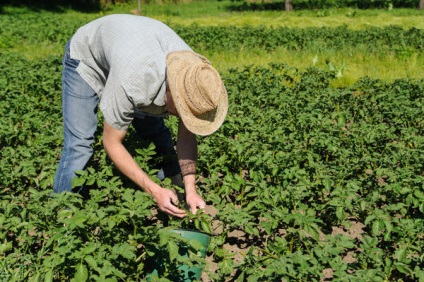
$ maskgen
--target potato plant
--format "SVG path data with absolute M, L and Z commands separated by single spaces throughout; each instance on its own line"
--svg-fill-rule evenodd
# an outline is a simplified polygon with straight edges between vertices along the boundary
M 159 213 L 151 197 L 136 187 L 117 171 L 104 152 L 99 134 L 94 145 L 95 153 L 86 171 L 79 172 L 73 184 L 86 187 L 85 193 L 52 194 L 53 179 L 59 158 L 62 141 L 61 92 L 61 57 L 56 55 L 33 61 L 26 59 L 2 46 L 0 62 L 0 168 L 0 281 L 143 281 L 149 275 L 149 260 L 159 254 L 166 256 L 165 271 L 161 281 L 175 281 L 176 271 L 175 266 L 183 260 L 178 254 L 181 238 L 169 234 L 168 230 L 194 221 L 194 228 L 205 228 L 210 222 L 213 235 L 208 251 L 208 262 L 193 255 L 183 262 L 202 266 L 210 281 L 352 281 L 424 281 L 423 261 L 424 231 L 424 79 L 401 79 L 391 82 L 364 77 L 351 87 L 333 88 L 330 83 L 338 78 L 335 70 L 314 68 L 303 70 L 277 62 L 266 66 L 248 66 L 228 70 L 223 76 L 229 95 L 229 114 L 222 128 L 213 135 L 199 139 L 198 186 L 207 203 L 217 209 L 216 215 L 189 218 L 185 221 L 169 220 Z M 388 42 L 381 51 L 406 49 L 422 55 L 422 30 L 406 30 L 391 28 L 355 32 L 339 28 L 332 30 L 291 30 L 293 48 L 307 48 L 318 34 L 321 40 L 333 33 L 347 40 L 369 36 L 370 50 Z M 125 143 L 139 164 L 155 179 L 158 169 L 153 147 L 138 140 L 131 129 Z M 197 48 L 232 48 L 237 41 L 228 36 L 228 41 L 212 46 L 205 39 L 213 33 L 238 36 L 240 29 L 188 28 L 185 36 L 199 39 Z M 248 43 L 268 48 L 255 34 L 275 34 L 264 28 L 249 29 L 242 29 Z M 39 34 L 27 34 L 20 29 L 17 36 L 36 42 L 49 37 L 45 28 Z M 53 41 L 64 41 L 71 32 L 72 27 L 50 34 Z M 13 29 L 5 28 L 1 33 L 13 38 Z M 168 119 L 167 124 L 176 132 L 176 120 Z M 192 253 L 196 253 L 198 246 L 189 243 Z M 229 247 L 244 247 L 239 253 Z M 213 272 L 209 266 L 212 262 L 216 267 Z

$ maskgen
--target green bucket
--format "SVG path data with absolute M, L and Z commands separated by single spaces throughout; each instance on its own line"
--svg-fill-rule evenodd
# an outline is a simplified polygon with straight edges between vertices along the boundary
M 199 267 L 183 264 L 181 265 L 176 265 L 174 271 L 168 269 L 168 275 L 172 274 L 170 275 L 173 277 L 167 277 L 170 279 L 177 282 L 180 281 L 188 281 L 199 280 L 201 277 L 202 269 Z M 176 229 L 171 231 L 177 233 L 182 237 L 187 240 L 194 240 L 198 242 L 202 246 L 199 251 L 200 257 L 205 259 L 206 254 L 210 241 L 210 235 L 199 231 L 193 230 Z M 166 258 L 162 254 L 158 254 L 148 261 L 146 267 L 151 270 L 148 272 L 147 281 L 152 281 L 153 276 L 161 277 L 164 271 L 163 266 L 163 262 Z M 179 249 L 179 256 L 183 258 L 189 258 L 189 248 L 180 244 Z M 176 276 L 172 276 L 173 272 Z

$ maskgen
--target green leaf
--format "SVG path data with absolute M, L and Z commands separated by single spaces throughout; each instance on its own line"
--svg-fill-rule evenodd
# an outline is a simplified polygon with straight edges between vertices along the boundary
M 409 268 L 409 266 L 408 265 L 401 263 L 396 263 L 395 265 L 397 270 L 402 273 L 405 274 L 410 274 L 414 272 Z
M 259 232 L 257 228 L 253 226 L 251 225 L 253 224 L 247 224 L 245 227 L 245 229 L 246 233 L 254 235 L 259 236 Z
M 79 282 L 87 281 L 88 279 L 88 271 L 86 267 L 82 262 L 75 267 L 76 271 L 75 275 L 73 279 L 74 281 Z
M 96 179 L 95 175 L 90 175 L 87 179 L 85 185 L 90 186 L 94 184 L 96 180 Z
M 340 206 L 336 208 L 336 215 L 339 220 L 344 220 L 346 216 L 345 217 L 345 212 L 343 207 L 341 206 Z
M 0 254 L 3 254 L 11 250 L 12 250 L 13 246 L 12 242 L 7 242 L 9 241 L 4 240 L 4 243 L 0 245 Z
M 340 247 L 351 249 L 355 247 L 356 245 L 353 243 L 351 238 L 345 236 L 344 235 L 343 240 L 340 241 L 339 244 Z
M 84 178 L 77 177 L 73 178 L 71 182 L 72 186 L 72 188 L 76 187 L 80 187 L 80 186 L 84 185 L 84 184 L 86 180 L 85 178 Z
M 365 219 L 364 224 L 367 225 L 373 220 L 376 218 L 375 215 L 370 215 Z
M 417 277 L 419 282 L 424 282 L 424 270 L 421 270 L 416 268 L 415 271 L 416 269 L 416 277 Z
M 118 244 L 113 247 L 112 252 L 114 254 L 118 256 L 119 255 L 127 259 L 131 259 L 135 258 L 135 256 L 134 252 L 136 248 L 133 246 L 127 243 L 121 243 L 123 244 Z
M 93 256 L 89 255 L 87 257 L 86 255 L 84 259 L 91 268 L 96 268 L 98 267 L 97 262 L 94 258 Z
M 202 221 L 201 222 L 202 231 L 204 231 L 206 233 L 210 234 L 211 232 L 211 228 L 208 222 Z
M 178 255 L 179 248 L 177 244 L 174 241 L 170 240 L 169 240 L 167 245 L 167 249 L 169 253 L 170 259 L 171 260 L 175 260 Z
M 38 282 L 40 277 L 40 273 L 37 271 L 35 275 L 30 277 L 28 280 L 28 282 Z
M 68 223 L 70 228 L 73 229 L 77 227 L 84 228 L 85 226 L 85 224 L 84 224 L 87 220 L 88 219 L 87 215 L 82 212 L 78 211 L 66 222 Z
M 424 200 L 424 193 L 419 190 L 415 190 L 414 192 L 414 196 L 421 200 Z
M 45 275 L 44 280 L 44 282 L 49 282 L 53 281 L 53 271 L 51 268 L 50 271 L 49 269 Z
M 405 259 L 407 255 L 407 248 L 403 247 L 401 247 L 394 253 L 396 253 L 396 257 L 397 261 L 398 261 L 402 262 L 401 261 L 405 260 Z
M 381 220 L 375 220 L 372 225 L 372 231 L 373 235 L 379 235 L 383 229 L 384 225 L 384 222 Z
M 218 263 L 218 266 L 222 273 L 224 274 L 228 274 L 232 272 L 233 270 L 234 265 L 233 260 L 229 259 L 226 259 Z
M 393 262 L 392 261 L 389 257 L 386 257 L 385 260 L 384 272 L 387 274 L 389 274 L 391 271 Z
M 93 253 L 97 248 L 98 247 L 97 244 L 93 243 L 92 243 L 88 245 L 83 248 L 82 251 L 83 254 L 86 255 Z

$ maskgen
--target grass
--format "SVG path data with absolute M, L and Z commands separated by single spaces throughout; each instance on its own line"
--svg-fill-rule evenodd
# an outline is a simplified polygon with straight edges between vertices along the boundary
M 141 10 L 142 15 L 156 18 L 162 21 L 175 24 L 186 25 L 196 24 L 201 25 L 234 25 L 238 26 L 249 25 L 280 26 L 284 26 L 296 28 L 334 26 L 345 25 L 352 29 L 362 28 L 368 26 L 374 26 L 381 27 L 391 25 L 400 25 L 406 28 L 414 27 L 424 29 L 424 11 L 413 9 L 371 10 L 345 9 L 336 9 L 295 11 L 288 13 L 281 11 L 271 11 L 237 12 L 231 11 L 231 7 L 243 2 L 225 1 L 197 1 L 199 2 L 172 4 L 143 4 Z M 126 12 L 131 11 L 136 12 L 137 8 L 137 3 L 132 4 L 118 5 L 114 11 Z
M 383 11 L 383 15 L 369 16 L 361 14 L 353 16 L 342 15 L 343 11 L 331 11 L 328 16 L 307 15 L 294 13 L 276 12 L 245 12 L 238 14 L 230 14 L 223 17 L 215 16 L 210 16 L 195 18 L 185 18 L 180 16 L 160 15 L 149 15 L 165 22 L 171 22 L 175 24 L 189 25 L 193 24 L 204 25 L 234 25 L 238 26 L 251 25 L 276 26 L 283 26 L 291 28 L 322 27 L 333 27 L 345 25 L 352 29 L 358 29 L 369 26 L 383 27 L 393 25 L 399 25 L 408 28 L 414 27 L 424 29 L 424 15 L 410 16 L 395 16 Z
M 424 11 L 411 9 L 374 10 L 338 9 L 295 11 L 288 13 L 280 11 L 232 12 L 231 7 L 242 2 L 226 1 L 199 1 L 190 3 L 168 4 L 143 4 L 141 10 L 143 15 L 158 19 L 170 25 L 231 25 L 239 26 L 250 25 L 260 25 L 273 27 L 284 26 L 291 28 L 324 27 L 334 27 L 344 25 L 351 29 L 359 29 L 370 26 L 382 27 L 392 25 L 397 25 L 407 28 L 414 28 L 424 29 Z M 335 68 L 340 70 L 341 76 L 334 81 L 334 86 L 346 86 L 351 85 L 364 76 L 390 81 L 402 78 L 421 78 L 424 71 L 424 57 L 422 53 L 413 52 L 407 56 L 399 56 L 393 53 L 382 56 L 368 53 L 360 49 L 353 48 L 349 50 L 321 50 L 314 52 L 306 50 L 301 52 L 282 49 L 271 52 L 266 52 L 262 50 L 245 50 L 235 53 L 224 52 L 214 53 L 203 52 L 214 64 L 220 72 L 224 72 L 231 68 L 240 68 L 246 65 L 265 65 L 272 62 L 282 62 L 302 69 L 313 66 L 324 68 L 329 68 L 325 61 L 330 61 Z M 126 12 L 131 11 L 136 12 L 137 4 L 115 5 L 114 11 Z
M 197 1 L 199 2 L 172 4 L 143 4 L 141 9 L 143 15 L 158 19 L 170 25 L 234 25 L 238 26 L 249 25 L 282 26 L 293 28 L 317 27 L 346 25 L 353 30 L 369 26 L 381 27 L 394 24 L 408 28 L 412 27 L 424 29 L 424 12 L 413 9 L 368 10 L 337 9 L 306 11 L 297 11 L 289 13 L 282 11 L 236 12 L 229 11 L 230 7 L 239 2 L 223 1 Z M 335 86 L 344 86 L 351 85 L 361 77 L 368 76 L 388 81 L 392 81 L 400 78 L 421 78 L 424 71 L 424 57 L 422 51 L 415 51 L 405 56 L 399 56 L 395 53 L 382 55 L 374 54 L 369 54 L 356 46 L 349 50 L 316 50 L 292 51 L 281 49 L 270 52 L 258 49 L 243 49 L 235 54 L 224 51 L 212 53 L 206 50 L 202 51 L 214 64 L 220 72 L 225 72 L 230 68 L 240 68 L 246 65 L 265 65 L 271 62 L 282 62 L 301 69 L 312 66 L 323 68 L 329 68 L 325 61 L 330 61 L 335 68 L 340 70 L 341 76 L 334 82 Z M 25 42 L 16 45 L 7 51 L 16 52 L 30 59 L 38 59 L 51 55 L 62 55 L 64 42 Z M 44 11 L 39 16 L 58 17 L 66 21 L 81 22 L 88 22 L 105 14 L 124 13 L 137 13 L 137 1 L 129 4 L 120 4 L 110 7 L 105 12 L 88 14 L 72 11 L 67 11 L 59 15 Z M 29 10 L 6 7 L 4 10 L 10 13 L 34 13 Z
M 326 63 L 328 60 L 335 69 L 340 71 L 340 76 L 333 81 L 333 86 L 338 87 L 342 87 L 352 85 L 360 78 L 366 76 L 387 81 L 392 81 L 402 78 L 422 78 L 424 62 L 424 55 L 415 53 L 407 57 L 399 57 L 393 53 L 383 56 L 370 56 L 358 50 L 346 56 L 346 52 L 342 51 L 333 52 L 331 51 L 323 51 L 319 53 L 299 52 L 281 49 L 273 52 L 265 52 L 261 51 L 232 53 L 224 52 L 212 54 L 206 54 L 219 71 L 224 73 L 230 68 L 241 68 L 246 65 L 265 65 L 275 62 L 279 62 L 302 69 L 314 66 L 323 69 L 329 69 L 331 65 Z

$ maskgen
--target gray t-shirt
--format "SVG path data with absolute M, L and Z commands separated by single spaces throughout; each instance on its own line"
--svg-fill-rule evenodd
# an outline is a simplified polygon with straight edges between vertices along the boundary
M 163 23 L 153 19 L 139 16 L 122 14 L 105 16 L 94 21 L 80 28 L 71 39 L 70 52 L 71 59 L 81 60 L 77 70 L 81 76 L 96 92 L 100 98 L 100 108 L 107 123 L 118 130 L 126 130 L 136 114 L 143 113 L 153 115 L 161 115 L 165 113 L 166 69 L 166 57 L 170 52 L 180 50 L 192 50 L 176 33 Z

